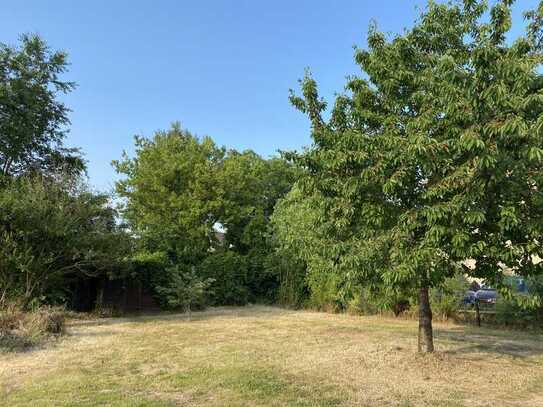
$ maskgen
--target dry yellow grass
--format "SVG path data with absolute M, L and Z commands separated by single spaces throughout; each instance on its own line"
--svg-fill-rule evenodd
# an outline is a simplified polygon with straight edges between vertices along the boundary
M 364 406 L 395 405 L 543 406 L 543 340 L 542 335 L 484 329 L 447 324 L 436 324 L 436 344 L 438 352 L 433 355 L 421 356 L 416 354 L 416 321 L 328 314 L 303 311 L 290 311 L 271 307 L 256 306 L 240 308 L 217 308 L 195 314 L 190 322 L 182 315 L 162 315 L 145 317 L 76 321 L 70 323 L 68 336 L 44 348 L 25 353 L 0 354 L 0 404 L 43 406 L 56 405 L 169 406 L 235 406 L 288 405 L 311 406 L 360 405 Z

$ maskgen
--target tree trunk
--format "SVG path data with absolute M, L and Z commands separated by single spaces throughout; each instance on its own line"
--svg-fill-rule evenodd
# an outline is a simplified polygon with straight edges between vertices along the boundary
M 434 351 L 432 321 L 432 313 L 429 298 L 428 287 L 422 287 L 419 291 L 419 320 L 418 343 L 418 351 L 422 353 L 430 353 Z

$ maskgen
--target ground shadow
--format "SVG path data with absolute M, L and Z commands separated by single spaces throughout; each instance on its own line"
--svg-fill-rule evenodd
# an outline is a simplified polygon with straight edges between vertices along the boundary
M 484 328 L 479 328 L 471 326 L 457 326 L 447 329 L 435 329 L 435 337 L 442 341 L 448 342 L 453 345 L 453 349 L 446 350 L 444 353 L 451 354 L 461 354 L 465 356 L 471 354 L 475 358 L 480 358 L 490 354 L 507 356 L 515 358 L 528 358 L 536 356 L 543 356 L 543 334 L 535 332 L 527 332 L 507 330 L 507 331 Z
M 502 355 L 517 358 L 527 358 L 535 356 L 543 356 L 543 332 L 530 332 L 515 330 L 504 330 L 488 328 L 480 328 L 466 324 L 462 325 L 439 326 L 434 329 L 436 340 L 451 345 L 449 349 L 444 350 L 443 354 L 462 355 L 474 360 L 484 358 L 488 355 Z M 282 316 L 290 316 L 300 311 L 291 310 L 278 307 L 256 305 L 258 306 L 232 307 L 220 307 L 212 308 L 202 311 L 193 312 L 190 321 L 186 313 L 149 312 L 138 314 L 132 314 L 121 317 L 74 320 L 69 324 L 74 327 L 111 326 L 121 324 L 142 324 L 173 321 L 192 323 L 217 319 L 227 319 L 243 317 L 249 317 L 261 321 L 265 321 Z M 367 328 L 361 318 L 361 326 L 349 330 L 349 334 L 363 334 L 367 332 Z M 90 335 L 90 331 L 79 335 Z M 337 333 L 337 327 L 332 331 Z

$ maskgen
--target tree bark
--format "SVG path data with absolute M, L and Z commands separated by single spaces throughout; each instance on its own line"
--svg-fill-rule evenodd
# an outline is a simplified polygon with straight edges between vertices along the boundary
M 418 343 L 418 351 L 421 353 L 430 353 L 434 351 L 432 321 L 432 313 L 429 298 L 428 287 L 421 287 L 419 291 L 419 320 Z

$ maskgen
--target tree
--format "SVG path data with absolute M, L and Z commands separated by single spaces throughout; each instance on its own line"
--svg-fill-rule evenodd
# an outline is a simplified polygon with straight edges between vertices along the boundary
M 33 301 L 54 302 L 68 295 L 70 279 L 85 276 L 113 275 L 122 270 L 124 261 L 130 250 L 130 242 L 122 227 L 116 223 L 115 212 L 108 203 L 109 196 L 91 192 L 81 183 L 75 189 L 71 178 L 66 185 L 45 177 L 25 177 L 13 178 L 0 192 L 0 304 L 6 301 L 19 301 L 26 307 Z
M 277 200 L 286 195 L 290 189 L 296 177 L 296 170 L 284 160 L 279 158 L 264 159 L 252 151 L 248 150 L 241 153 L 234 150 L 230 150 L 219 167 L 216 176 L 218 191 L 217 199 L 220 200 L 220 206 L 217 216 L 217 221 L 227 230 L 226 239 L 228 245 L 232 245 L 239 254 L 247 254 L 250 250 L 260 247 L 266 246 L 267 226 Z
M 153 139 L 136 138 L 136 156 L 130 159 L 126 154 L 122 160 L 114 162 L 116 169 L 126 177 L 117 183 L 117 191 L 125 201 L 124 214 L 137 238 L 139 247 L 143 251 L 164 253 L 172 266 L 195 267 L 200 277 L 214 278 L 214 300 L 241 303 L 251 300 L 272 299 L 278 279 L 264 268 L 264 261 L 270 250 L 268 239 L 268 224 L 276 201 L 288 192 L 296 175 L 295 168 L 280 158 L 264 159 L 252 151 L 239 152 L 217 147 L 209 137 L 199 138 L 180 128 L 176 123 L 169 131 L 156 133 Z M 217 227 L 225 231 L 224 240 L 217 239 Z
M 157 291 L 165 297 L 168 307 L 175 308 L 181 307 L 183 311 L 188 313 L 188 318 L 190 321 L 192 309 L 196 306 L 203 306 L 205 303 L 205 299 L 208 292 L 209 286 L 213 283 L 214 279 L 201 279 L 197 274 L 193 266 L 189 272 L 183 272 L 179 266 L 174 266 L 169 270 L 170 276 L 169 281 L 169 285 L 165 287 L 157 287 Z
M 279 284 L 278 274 L 269 267 L 269 257 L 273 250 L 270 239 L 270 219 L 277 201 L 286 195 L 297 176 L 297 170 L 281 158 L 264 159 L 252 151 L 237 152 L 229 151 L 218 171 L 216 180 L 218 186 L 220 209 L 216 219 L 226 231 L 224 244 L 218 250 L 215 257 L 220 256 L 224 258 L 211 261 L 221 265 L 220 269 L 233 275 L 240 275 L 241 269 L 246 269 L 245 277 L 239 280 L 244 282 L 241 291 L 246 291 L 248 295 L 237 297 L 238 304 L 244 297 L 250 301 L 275 301 Z M 215 286 L 221 284 L 221 288 L 215 287 L 215 293 L 225 291 L 228 285 L 223 283 L 217 276 Z M 236 259 L 245 266 L 238 270 L 227 270 L 228 266 L 236 267 L 232 259 Z M 240 256 L 232 255 L 224 252 L 234 252 Z
M 307 301 L 311 306 L 322 309 L 336 305 L 342 295 L 341 284 L 345 275 L 334 273 L 332 259 L 329 255 L 330 242 L 320 222 L 325 214 L 321 205 L 322 198 L 318 193 L 306 195 L 300 184 L 294 184 L 290 192 L 278 202 L 271 218 L 272 236 L 276 260 L 272 266 L 276 268 L 280 279 L 280 287 L 279 298 L 289 305 L 300 306 Z
M 113 163 L 118 173 L 125 175 L 125 178 L 117 183 L 116 188 L 119 195 L 126 200 L 123 215 L 138 238 L 141 248 L 151 252 L 164 252 L 175 263 L 179 262 L 189 265 L 196 265 L 207 255 L 211 242 L 214 238 L 213 227 L 217 220 L 217 188 L 214 176 L 225 152 L 216 146 L 210 138 L 199 139 L 176 124 L 168 131 L 157 132 L 152 140 L 136 136 L 136 156 L 130 159 L 125 153 L 122 160 Z
M 481 277 L 503 289 L 503 268 L 508 266 L 524 276 L 541 274 L 542 265 L 532 261 L 533 255 L 542 255 L 541 238 L 543 230 L 542 162 L 543 158 L 543 78 L 540 73 L 543 5 L 527 15 L 530 22 L 526 34 L 511 43 L 505 40 L 511 26 L 511 0 L 501 0 L 489 9 L 484 1 L 467 0 L 444 4 L 430 2 L 412 29 L 390 39 L 372 26 L 368 36 L 368 50 L 356 50 L 356 60 L 365 75 L 349 78 L 345 93 L 337 96 L 328 121 L 323 118 L 327 103 L 319 97 L 316 83 L 308 74 L 302 82 L 302 96 L 291 95 L 291 102 L 311 119 L 314 145 L 304 153 L 290 155 L 309 174 L 301 184 L 305 194 L 321 194 L 324 214 L 318 221 L 331 242 L 327 249 L 330 270 L 348 273 L 355 269 L 357 279 L 376 280 L 387 289 L 416 288 L 419 294 L 419 352 L 433 352 L 432 317 L 428 289 L 439 285 L 460 268 L 465 274 Z M 461 262 L 469 257 L 475 260 L 476 266 L 472 271 Z
M 75 83 L 61 80 L 61 75 L 66 72 L 68 66 L 66 53 L 59 51 L 52 52 L 44 41 L 36 35 L 22 35 L 20 47 L 16 48 L 0 43 L 0 177 L 17 175 L 30 171 L 48 172 L 60 169 L 77 174 L 85 170 L 85 165 L 79 154 L 79 150 L 62 146 L 62 142 L 67 132 L 66 127 L 69 123 L 68 115 L 69 109 L 58 99 L 59 95 L 68 93 L 74 89 Z

